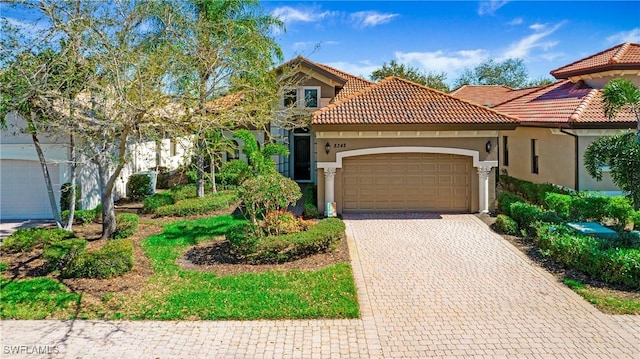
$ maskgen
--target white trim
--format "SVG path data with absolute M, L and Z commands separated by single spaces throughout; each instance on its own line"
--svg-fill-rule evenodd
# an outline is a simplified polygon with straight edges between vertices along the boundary
M 590 137 L 605 136 L 609 136 L 618 134 L 623 131 L 626 131 L 623 129 L 567 129 L 561 132 L 561 129 L 550 129 L 552 134 L 557 135 L 565 135 L 568 133 L 581 137 Z
M 499 135 L 499 131 L 493 130 L 475 130 L 473 131 L 468 130 L 464 131 L 321 131 L 316 133 L 316 138 L 434 138 L 439 137 L 443 138 L 460 137 L 482 138 L 483 137 L 496 137 Z
M 39 161 L 33 142 L 29 144 L 2 144 L 0 147 L 0 159 L 13 160 Z M 59 162 L 64 162 L 68 161 L 68 144 L 40 144 L 48 163 Z
M 298 106 L 299 108 L 310 109 L 319 109 L 321 106 L 321 87 L 319 86 L 302 86 L 299 88 L 298 95 L 299 93 L 298 102 L 299 100 Z M 317 90 L 317 97 L 316 101 L 317 105 L 316 107 L 307 107 L 306 104 L 305 90 L 308 90 L 306 89 L 313 90 Z
M 479 161 L 479 151 L 457 148 L 435 147 L 401 146 L 396 147 L 378 147 L 344 151 L 336 153 L 336 162 L 317 162 L 317 168 L 342 168 L 342 164 L 343 158 L 357 156 L 378 154 L 401 153 L 435 153 L 459 155 L 473 157 L 473 167 L 498 167 L 498 161 Z

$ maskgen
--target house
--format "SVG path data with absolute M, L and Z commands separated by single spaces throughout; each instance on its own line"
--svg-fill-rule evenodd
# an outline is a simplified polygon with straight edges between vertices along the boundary
M 515 130 L 519 121 L 511 116 L 396 77 L 389 77 L 377 83 L 373 83 L 322 64 L 315 63 L 302 57 L 291 60 L 305 76 L 296 86 L 285 91 L 282 101 L 282 107 L 293 105 L 307 110 L 310 126 L 287 131 L 272 125 L 272 132 L 289 140 L 292 157 L 279 163 L 280 172 L 298 181 L 318 183 L 318 208 L 325 209 L 326 203 L 335 202 L 337 213 L 353 212 L 422 211 L 461 212 L 487 212 L 493 204 L 498 153 L 497 142 L 500 131 Z
M 25 134 L 20 130 L 26 127 L 24 119 L 14 114 L 8 114 L 6 130 L 0 131 L 0 220 L 21 219 L 49 219 L 53 218 L 41 166 L 30 135 Z M 114 187 L 115 199 L 126 197 L 126 184 L 130 175 L 137 172 L 151 170 L 158 167 L 175 168 L 181 163 L 188 148 L 187 144 L 171 139 L 165 139 L 158 141 L 132 141 L 128 146 L 130 160 L 123 170 Z M 68 134 L 40 134 L 39 138 L 47 163 L 55 194 L 56 204 L 60 202 L 61 187 L 70 181 L 70 150 Z M 77 170 L 77 181 L 80 191 L 80 209 L 91 209 L 100 203 L 100 190 L 97 184 L 98 173 L 94 165 L 85 158 Z
M 615 119 L 605 118 L 602 102 L 602 87 L 616 77 L 625 77 L 640 87 L 640 44 L 623 43 L 549 72 L 558 80 L 550 85 L 518 90 L 506 89 L 502 86 L 465 86 L 453 92 L 454 96 L 484 105 L 490 105 L 493 109 L 516 118 L 521 122 L 515 130 L 504 130 L 500 132 L 500 169 L 514 177 L 538 183 L 551 183 L 578 190 L 600 191 L 609 194 L 620 194 L 619 190 L 606 172 L 602 181 L 596 181 L 586 171 L 583 158 L 586 149 L 593 141 L 603 136 L 612 135 L 624 129 L 635 129 L 637 124 L 634 115 L 628 112 L 620 112 Z

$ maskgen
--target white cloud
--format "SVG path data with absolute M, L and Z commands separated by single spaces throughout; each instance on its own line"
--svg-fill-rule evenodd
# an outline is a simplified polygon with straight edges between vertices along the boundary
M 524 21 L 522 17 L 517 17 L 507 23 L 509 25 L 514 26 L 521 25 L 523 22 Z
M 492 15 L 500 8 L 505 5 L 510 1 L 506 0 L 491 0 L 489 1 L 484 1 L 480 2 L 478 10 L 478 14 L 481 15 Z
M 301 50 L 305 50 L 318 48 L 323 46 L 324 45 L 338 45 L 339 43 L 338 41 L 334 41 L 328 40 L 330 41 L 315 42 L 311 41 L 301 42 L 297 42 L 293 43 L 292 48 L 297 51 Z
M 540 48 L 544 51 L 548 51 L 559 43 L 556 41 L 542 41 L 547 37 L 552 34 L 565 24 L 566 20 L 551 26 L 547 24 L 541 24 L 537 23 L 530 26 L 534 33 L 523 38 L 516 42 L 511 44 L 503 53 L 499 60 L 503 60 L 509 58 L 527 58 L 533 49 Z
M 354 26 L 359 27 L 367 27 L 381 25 L 390 22 L 394 18 L 398 16 L 398 14 L 386 13 L 379 13 L 375 11 L 360 11 L 351 14 L 350 18 Z
M 449 51 L 440 50 L 433 52 L 395 52 L 395 57 L 399 62 L 415 66 L 416 64 L 423 68 L 426 72 L 446 72 L 448 79 L 452 79 L 457 78 L 464 68 L 470 67 L 474 67 L 481 63 L 489 57 L 488 51 L 484 49 L 469 50 Z
M 370 74 L 374 71 L 380 68 L 383 65 L 372 64 L 369 60 L 365 60 L 356 63 L 342 62 L 326 62 L 325 64 L 332 67 L 363 78 L 368 79 Z
M 631 42 L 636 43 L 640 42 L 640 28 L 635 28 L 631 30 L 619 32 L 606 38 L 608 43 L 613 43 L 617 44 L 625 42 Z
M 272 15 L 278 18 L 285 23 L 302 22 L 310 23 L 311 22 L 317 22 L 328 17 L 336 15 L 338 13 L 329 11 L 324 11 L 320 12 L 317 7 L 314 7 L 298 9 L 288 6 L 280 7 L 273 10 Z

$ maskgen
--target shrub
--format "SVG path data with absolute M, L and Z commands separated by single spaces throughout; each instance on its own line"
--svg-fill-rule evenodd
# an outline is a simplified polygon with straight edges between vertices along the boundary
M 193 184 L 189 184 L 185 185 L 179 185 L 175 186 L 170 189 L 169 193 L 173 199 L 174 203 L 178 202 L 182 200 L 196 197 L 196 186 Z
M 309 219 L 318 218 L 320 217 L 320 213 L 318 209 L 315 204 L 307 203 L 305 203 L 303 209 L 303 217 Z
M 582 221 L 601 221 L 605 216 L 605 208 L 608 204 L 608 200 L 606 197 L 598 196 L 592 196 L 586 193 L 586 195 L 575 197 L 572 202 L 572 206 L 570 216 L 573 220 Z
M 143 207 L 142 209 L 143 213 L 153 213 L 156 209 L 160 207 L 169 205 L 174 204 L 174 199 L 170 193 L 157 193 L 145 198 L 143 202 Z
M 528 231 L 533 223 L 541 219 L 543 212 L 538 206 L 522 202 L 516 202 L 511 204 L 510 208 L 511 218 L 517 222 L 520 228 Z
M 519 179 L 503 174 L 499 176 L 499 181 L 502 187 L 508 191 L 520 195 L 529 202 L 537 204 L 543 204 L 546 194 L 548 193 L 569 194 L 574 192 L 572 190 L 564 188 L 548 183 L 536 184 L 532 182 Z
M 631 219 L 634 224 L 634 229 L 636 230 L 640 230 L 640 209 L 633 214 Z
M 510 211 L 511 204 L 518 202 L 524 202 L 524 199 L 518 196 L 508 192 L 500 192 L 497 198 L 498 206 L 498 210 L 508 216 L 512 215 Z
M 246 162 L 239 160 L 232 160 L 224 163 L 216 175 L 217 182 L 221 184 L 225 188 L 234 188 L 239 186 L 247 179 L 251 176 L 251 170 L 249 166 Z
M 60 197 L 60 207 L 61 211 L 69 210 L 71 202 L 71 183 L 65 183 L 61 185 L 60 192 L 61 196 Z M 80 187 L 76 184 L 75 195 L 76 193 L 75 202 L 75 208 L 78 209 L 80 208 Z
M 569 195 L 554 193 L 549 192 L 544 196 L 543 204 L 546 208 L 555 212 L 562 218 L 569 218 L 571 210 L 571 206 L 573 199 L 573 197 Z
M 497 216 L 495 224 L 497 230 L 502 233 L 512 235 L 518 235 L 518 224 L 512 219 L 505 215 L 501 214 Z
M 134 266 L 133 249 L 133 244 L 130 240 L 124 239 L 109 240 L 100 250 L 82 253 L 73 259 L 62 272 L 63 277 L 97 278 L 104 279 L 119 276 L 129 271 Z
M 134 234 L 137 230 L 138 226 L 139 216 L 135 214 L 131 213 L 121 213 L 116 216 L 116 230 L 113 236 L 117 239 L 127 238 Z
M 26 228 L 16 230 L 16 231 L 2 241 L 2 247 L 3 251 L 12 252 L 22 252 L 31 250 L 35 247 L 52 243 L 65 239 L 71 238 L 75 237 L 73 233 L 62 229 Z
M 251 178 L 245 181 L 239 190 L 239 195 L 245 206 L 245 215 L 252 223 L 257 224 L 257 220 L 270 212 L 286 208 L 290 205 L 294 204 L 302 196 L 300 188 L 296 182 L 277 173 L 269 173 Z
M 88 224 L 94 222 L 99 214 L 101 217 L 101 206 L 100 208 L 100 212 L 98 212 L 94 209 L 95 210 L 78 210 L 74 211 L 74 223 L 83 225 Z M 67 222 L 70 213 L 67 209 L 61 213 L 62 220 Z
M 235 192 L 219 192 L 214 194 L 209 194 L 202 198 L 193 198 L 182 200 L 170 205 L 159 207 L 155 210 L 155 216 L 173 216 L 178 217 L 204 214 L 228 208 L 237 201 L 237 196 Z
M 87 241 L 83 239 L 77 239 L 66 239 L 55 242 L 45 246 L 43 253 L 43 257 L 47 264 L 46 265 L 48 270 L 62 270 L 72 261 L 81 254 L 86 251 Z
M 629 202 L 628 198 L 621 196 L 615 196 L 607 198 L 608 202 L 604 209 L 604 216 L 610 219 L 615 220 L 617 229 L 619 230 L 623 230 L 628 220 L 630 220 L 634 212 L 633 208 Z
M 320 221 L 315 225 L 308 228 L 308 230 L 279 236 L 267 236 L 258 238 L 253 231 L 260 230 L 251 224 L 238 225 L 229 230 L 227 237 L 233 254 L 254 263 L 281 263 L 309 255 L 335 249 L 336 245 L 344 238 L 345 227 L 343 222 L 336 218 L 328 218 Z
M 147 195 L 151 194 L 153 190 L 151 187 L 151 180 L 149 176 L 145 174 L 134 174 L 129 177 L 127 184 L 127 194 L 130 199 L 136 201 L 144 199 Z
M 301 225 L 293 213 L 282 209 L 280 210 L 270 212 L 265 215 L 262 221 L 261 226 L 266 235 L 278 235 L 299 232 L 301 229 Z

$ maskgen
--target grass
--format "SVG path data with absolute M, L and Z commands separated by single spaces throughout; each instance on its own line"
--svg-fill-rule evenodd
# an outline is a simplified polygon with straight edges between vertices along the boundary
M 203 241 L 222 236 L 230 226 L 245 220 L 231 215 L 225 215 L 189 221 L 174 222 L 166 225 L 162 234 L 149 237 L 143 240 L 142 247 L 149 259 L 154 273 L 140 292 L 133 294 L 112 293 L 101 296 L 97 302 L 85 303 L 79 294 L 70 293 L 63 284 L 49 278 L 10 281 L 3 278 L 0 290 L 0 319 L 33 319 L 56 318 L 159 320 L 215 320 L 219 319 L 238 320 L 334 318 L 354 318 L 359 316 L 356 290 L 349 264 L 341 263 L 316 271 L 272 271 L 263 273 L 228 276 L 219 276 L 215 273 L 182 269 L 176 263 L 177 258 L 191 246 Z
M 615 314 L 640 314 L 640 300 L 627 299 L 622 297 L 604 294 L 596 288 L 584 284 L 576 280 L 568 278 L 564 278 L 563 283 L 585 299 L 587 301 L 595 306 L 600 310 L 606 313 Z

